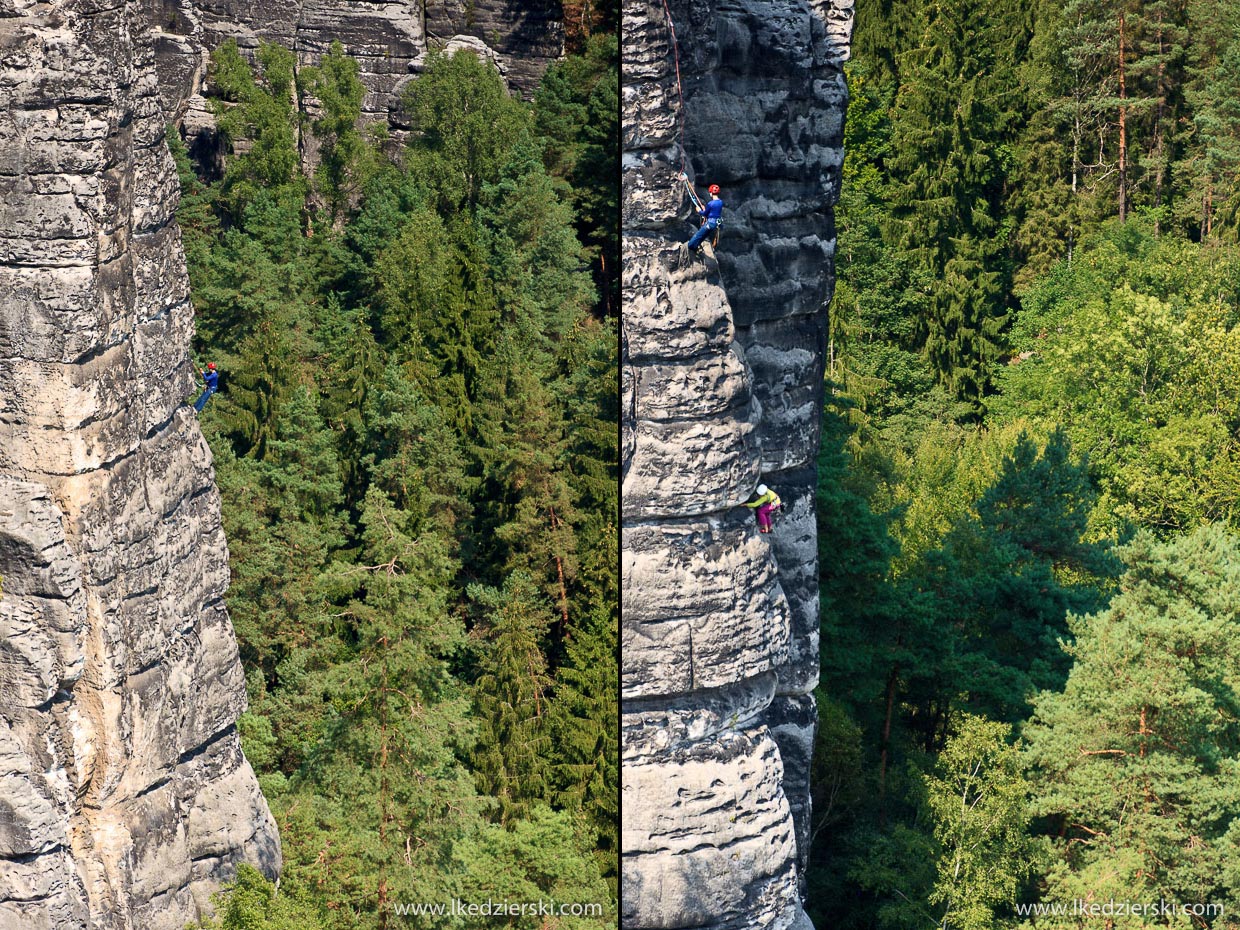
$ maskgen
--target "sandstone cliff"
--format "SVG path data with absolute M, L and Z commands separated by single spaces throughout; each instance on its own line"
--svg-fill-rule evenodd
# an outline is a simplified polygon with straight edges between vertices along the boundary
M 276 829 L 240 746 L 234 723 L 246 705 L 241 666 L 224 603 L 229 568 L 209 450 L 184 399 L 194 390 L 189 352 L 192 316 L 179 233 L 172 219 L 178 185 L 165 142 L 152 48 L 137 0 L 0 0 L 0 255 L 0 762 L 0 928 L 155 930 L 183 927 L 244 858 L 274 875 L 281 863 Z
M 299 0 L 295 4 L 252 3 L 247 0 L 141 0 L 152 30 L 166 119 L 180 122 L 188 108 L 200 117 L 203 111 L 201 96 L 210 52 L 231 37 L 243 51 L 255 49 L 260 41 L 276 42 L 293 51 L 300 65 L 316 64 L 334 41 L 340 41 L 346 53 L 358 61 L 366 94 L 362 103 L 363 120 L 401 124 L 400 99 L 404 87 L 419 72 L 427 49 L 469 44 L 485 48 L 486 54 L 498 63 L 511 87 L 529 99 L 548 66 L 564 54 L 561 0 Z
M 807 926 L 797 889 L 807 847 L 809 765 L 816 714 L 812 693 L 818 674 L 817 543 L 813 504 L 834 241 L 831 208 L 838 195 L 846 92 L 842 70 L 851 30 L 853 0 L 667 0 L 626 0 L 624 5 L 623 140 L 624 302 L 622 359 L 623 589 L 623 922 L 631 928 Z M 728 208 L 718 255 L 690 256 L 679 247 L 691 232 L 688 201 L 677 177 L 683 165 L 700 187 L 719 182 Z M 758 536 L 751 511 L 741 508 L 760 478 L 779 492 L 789 510 L 774 534 Z M 667 10 L 676 30 L 684 103 L 682 111 Z

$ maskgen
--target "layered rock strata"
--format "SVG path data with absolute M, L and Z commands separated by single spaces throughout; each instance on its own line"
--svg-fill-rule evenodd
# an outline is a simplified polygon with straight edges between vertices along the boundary
M 826 310 L 833 284 L 834 233 L 830 209 L 838 196 L 851 0 L 627 0 L 624 5 L 623 140 L 624 301 L 622 358 L 623 586 L 623 924 L 630 928 L 808 926 L 799 902 L 809 834 L 809 771 L 816 714 L 812 692 L 818 677 L 817 537 L 813 506 L 823 387 Z M 691 257 L 679 247 L 693 229 L 681 168 L 698 184 L 719 183 L 728 206 L 719 249 Z M 751 511 L 741 507 L 760 479 L 776 489 L 789 509 L 772 535 L 758 536 Z M 668 12 L 679 40 L 673 47 Z
M 178 929 L 201 914 L 211 895 L 244 859 L 274 876 L 281 865 L 277 832 L 234 728 L 246 700 L 237 647 L 222 599 L 228 580 L 228 559 L 209 451 L 184 398 L 194 390 L 189 350 L 192 316 L 179 233 L 172 219 L 178 185 L 165 143 L 152 46 L 137 2 L 113 0 L 0 1 L 0 228 L 0 717 L 0 927 L 129 930 Z
M 399 129 L 402 120 L 401 96 L 410 79 L 419 72 L 428 49 L 481 46 L 486 56 L 499 64 L 510 86 L 529 99 L 548 66 L 564 54 L 563 15 L 560 0 L 299 0 L 294 4 L 253 3 L 248 0 L 142 0 L 152 32 L 160 76 L 162 102 L 167 120 L 180 122 L 187 111 L 199 111 L 210 52 L 230 38 L 245 52 L 252 52 L 261 41 L 275 42 L 295 52 L 299 65 L 316 65 L 335 40 L 341 42 L 346 53 L 358 61 L 363 85 L 362 117 L 365 122 L 389 122 Z

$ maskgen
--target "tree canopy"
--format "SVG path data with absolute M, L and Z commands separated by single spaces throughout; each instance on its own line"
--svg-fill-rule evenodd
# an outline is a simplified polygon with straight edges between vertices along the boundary
M 1099 926 L 1235 927 L 1235 740 L 1234 578 L 1239 515 L 1240 251 L 1236 246 L 1234 81 L 1240 4 L 1184 2 L 939 3 L 887 0 L 857 7 L 841 199 L 837 209 L 837 292 L 830 308 L 828 386 L 818 478 L 822 667 L 807 908 L 819 927 L 1059 927 L 1090 925 L 1091 918 L 1052 911 L 1078 902 L 1178 903 L 1191 911 L 1098 917 Z
M 244 867 L 209 926 L 219 928 L 474 926 L 463 917 L 398 913 L 398 906 L 484 898 L 594 903 L 599 913 L 560 924 L 582 930 L 614 926 L 618 858 L 617 565 L 616 345 L 615 308 L 599 296 L 619 269 L 601 263 L 606 240 L 580 234 L 617 209 L 615 183 L 598 183 L 598 149 L 617 146 L 614 120 L 577 135 L 615 88 L 616 37 L 599 32 L 549 73 L 532 106 L 510 95 L 496 69 L 469 52 L 433 53 L 406 98 L 410 131 L 402 144 L 362 121 L 359 66 L 335 43 L 319 62 L 296 67 L 290 51 L 264 43 L 249 57 L 230 41 L 214 53 L 208 87 L 228 149 L 222 179 L 198 179 L 184 149 L 173 141 L 182 183 L 181 220 L 198 323 L 195 352 L 222 370 L 222 389 L 199 416 L 214 457 L 233 572 L 228 601 L 245 669 L 250 708 L 237 725 L 280 829 L 285 863 L 278 892 Z

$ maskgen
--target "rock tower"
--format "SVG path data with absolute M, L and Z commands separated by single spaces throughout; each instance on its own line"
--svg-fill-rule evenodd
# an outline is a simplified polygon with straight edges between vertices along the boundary
M 622 550 L 623 925 L 627 928 L 808 928 L 800 898 L 809 830 L 809 768 L 816 717 L 813 693 L 818 674 L 817 540 L 814 507 L 828 305 L 833 286 L 834 229 L 831 211 L 839 192 L 852 0 L 626 0 L 623 12 L 623 105 Z M 681 246 L 693 229 L 682 170 L 701 188 L 718 182 L 727 207 L 719 248 L 690 256 Z M 758 536 L 752 512 L 741 506 L 761 479 L 778 491 L 788 510 L 772 535 Z
M 159 930 L 184 927 L 243 859 L 273 876 L 281 866 L 277 831 L 240 744 L 235 722 L 247 705 L 242 670 L 224 603 L 229 564 L 209 450 L 184 399 L 195 390 L 189 349 L 193 320 L 180 236 L 173 218 L 179 187 L 165 142 L 154 60 L 142 12 L 133 0 L 0 0 L 0 329 L 0 926 L 6 930 Z

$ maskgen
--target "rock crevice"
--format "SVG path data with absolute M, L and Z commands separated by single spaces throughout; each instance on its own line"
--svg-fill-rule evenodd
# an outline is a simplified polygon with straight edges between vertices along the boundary
M 9 104 L 0 114 L 0 530 L 0 861 L 0 927 L 171 930 L 199 917 L 212 895 L 244 859 L 275 876 L 281 863 L 276 828 L 240 746 L 235 724 L 246 705 L 236 642 L 223 605 L 229 566 L 209 450 L 184 399 L 194 390 L 189 350 L 192 321 L 181 241 L 173 216 L 179 191 L 166 145 L 154 56 L 144 11 L 133 1 L 101 7 L 87 0 L 58 0 L 14 7 L 0 22 L 0 92 Z
M 813 507 L 823 385 L 826 309 L 833 286 L 834 232 L 830 210 L 838 195 L 852 0 L 667 0 L 626 0 L 623 9 L 623 329 L 622 333 L 623 673 L 623 922 L 625 927 L 808 927 L 800 899 L 809 828 L 809 769 L 817 713 L 812 693 L 818 678 L 817 534 Z M 718 182 L 728 207 L 719 248 L 693 257 L 681 247 L 693 228 L 681 168 L 701 187 Z M 760 480 L 776 488 L 788 508 L 774 534 L 760 536 L 744 503 Z

